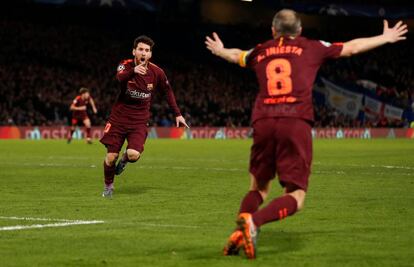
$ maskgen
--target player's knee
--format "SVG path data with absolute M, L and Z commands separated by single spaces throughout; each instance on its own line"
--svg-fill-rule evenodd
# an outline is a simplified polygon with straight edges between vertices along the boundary
M 127 151 L 128 161 L 131 162 L 136 162 L 140 157 L 140 152 L 132 149 L 128 149 Z
M 300 189 L 299 189 L 289 193 L 287 194 L 292 195 L 290 196 L 294 197 L 297 202 L 297 209 L 298 211 L 303 209 L 304 208 L 304 204 L 306 193 L 304 190 Z
M 265 200 L 269 194 L 270 188 L 270 183 L 269 181 L 263 182 L 260 179 L 259 181 L 255 178 L 253 174 L 249 174 L 251 175 L 251 178 L 250 191 L 259 191 L 259 192 L 261 195 L 263 200 Z
M 116 161 L 118 158 L 118 153 L 107 153 L 105 160 L 105 163 L 109 166 L 113 166 L 116 162 Z
M 85 126 L 85 127 L 90 128 L 91 126 L 91 121 L 89 119 L 85 119 L 83 122 Z
M 259 190 L 260 195 L 261 194 L 263 201 L 266 200 L 269 194 L 269 190 L 265 189 L 267 190 Z

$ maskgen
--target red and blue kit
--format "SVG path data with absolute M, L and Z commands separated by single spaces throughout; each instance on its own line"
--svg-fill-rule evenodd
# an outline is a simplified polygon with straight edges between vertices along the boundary
M 72 113 L 72 125 L 75 125 L 79 123 L 79 122 L 83 122 L 86 119 L 88 119 L 88 115 L 86 109 L 84 110 L 74 110 Z M 74 103 L 75 107 L 87 107 L 88 103 L 89 104 L 91 97 L 89 97 L 86 99 L 81 99 L 83 98 L 79 95 L 73 100 L 73 105 Z

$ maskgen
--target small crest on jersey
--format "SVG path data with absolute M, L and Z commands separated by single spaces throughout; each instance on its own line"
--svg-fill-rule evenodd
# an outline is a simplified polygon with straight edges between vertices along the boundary
M 123 71 L 125 69 L 125 65 L 121 64 L 120 64 L 117 69 L 118 73 L 119 71 Z
M 332 44 L 328 42 L 320 40 L 320 43 L 325 46 L 328 47 L 330 47 Z
M 149 90 L 153 90 L 153 83 L 149 83 L 148 85 L 147 83 L 147 89 Z

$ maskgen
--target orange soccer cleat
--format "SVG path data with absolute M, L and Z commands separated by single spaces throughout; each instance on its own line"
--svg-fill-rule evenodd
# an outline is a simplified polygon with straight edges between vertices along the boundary
M 225 247 L 224 246 L 223 252 L 224 256 L 227 256 L 238 255 L 239 253 L 240 248 L 243 246 L 243 236 L 242 231 L 239 230 L 235 230 L 230 236 Z
M 255 259 L 256 257 L 256 243 L 258 231 L 257 227 L 255 226 L 252 217 L 253 216 L 249 213 L 241 213 L 236 221 L 242 233 L 243 237 L 243 246 L 245 254 L 248 259 Z

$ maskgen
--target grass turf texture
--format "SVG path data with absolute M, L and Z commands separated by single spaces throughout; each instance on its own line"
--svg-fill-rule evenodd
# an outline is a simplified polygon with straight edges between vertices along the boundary
M 248 188 L 249 179 L 247 174 L 250 140 L 148 140 L 142 159 L 137 163 L 128 165 L 124 173 L 116 179 L 115 191 L 113 200 L 102 199 L 102 164 L 105 148 L 96 142 L 92 146 L 78 140 L 69 145 L 63 141 L 0 141 L 0 216 L 34 217 L 79 220 L 105 220 L 103 224 L 9 231 L 0 231 L 0 266 L 239 266 L 413 266 L 414 262 L 414 144 L 413 140 L 318 140 L 314 142 L 314 165 L 305 209 L 293 217 L 262 227 L 257 261 L 249 261 L 241 257 L 221 257 L 222 248 L 233 227 L 240 200 Z M 0 220 L 0 227 L 51 222 Z M 280 186 L 274 184 L 270 198 L 281 192 Z

